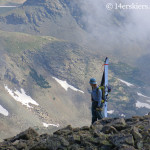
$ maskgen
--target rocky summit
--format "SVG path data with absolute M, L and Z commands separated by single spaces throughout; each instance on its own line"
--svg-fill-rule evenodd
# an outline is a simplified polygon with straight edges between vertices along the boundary
M 53 133 L 53 135 L 44 134 L 40 135 L 33 129 L 31 128 L 19 134 L 14 137 L 4 140 L 0 145 L 0 149 L 3 150 L 9 149 L 10 150 L 37 150 L 85 150 L 139 150 L 150 150 L 150 112 L 149 114 L 141 117 L 139 116 L 134 116 L 131 118 L 105 118 L 96 122 L 89 127 L 85 126 L 81 128 L 72 128 L 70 125 Z

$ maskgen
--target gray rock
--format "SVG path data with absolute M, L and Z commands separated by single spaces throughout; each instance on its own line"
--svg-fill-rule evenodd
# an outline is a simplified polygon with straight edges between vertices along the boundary
M 74 144 L 72 145 L 67 149 L 72 150 L 79 150 L 80 146 L 78 144 Z
M 138 128 L 134 127 L 133 128 L 131 132 L 136 142 L 137 141 L 138 141 L 142 139 L 142 135 L 139 133 Z
M 21 140 L 19 139 L 25 140 L 29 140 L 34 138 L 38 136 L 38 134 L 34 129 L 30 128 L 25 131 L 19 134 L 12 138 L 6 139 L 4 140 L 10 142 L 15 142 L 17 140 Z
M 29 149 L 32 150 L 48 150 L 46 149 L 55 150 L 61 148 L 65 148 L 65 146 L 63 146 L 64 142 L 65 141 L 63 141 L 58 137 L 54 137 L 50 136 L 46 139 L 42 139 L 37 143 L 36 143 Z
M 19 142 L 19 140 L 16 140 L 16 141 L 11 144 L 13 145 L 17 145 Z
M 68 126 L 53 133 L 55 135 L 65 135 L 63 136 L 68 135 L 72 134 L 73 130 L 71 126 L 72 125 L 68 125 Z
M 94 126 L 93 124 L 91 128 L 94 130 L 95 133 L 100 133 L 103 127 L 103 125 L 101 124 L 94 124 Z
M 121 118 L 119 119 L 113 120 L 109 125 L 113 126 L 114 127 L 118 130 L 120 131 L 124 129 L 125 129 L 126 125 L 127 125 L 124 119 L 125 118 Z
M 17 149 L 27 149 L 27 144 L 24 142 L 22 142 L 20 141 L 17 146 Z
M 134 140 L 132 135 L 130 134 L 125 135 L 123 134 L 117 134 L 119 135 L 114 135 L 109 138 L 109 139 L 112 143 L 114 145 L 118 147 L 119 147 L 124 144 L 134 146 Z
M 75 143 L 80 144 L 81 142 L 80 135 L 76 134 L 71 135 L 69 138 L 68 138 L 70 143 L 72 144 Z
M 90 130 L 90 127 L 86 126 L 84 126 L 80 129 L 83 130 Z
M 66 147 L 69 146 L 69 143 L 65 138 L 61 137 L 60 138 L 62 146 Z
M 139 141 L 136 143 L 136 147 L 141 150 L 143 147 L 143 141 Z
M 121 145 L 123 146 L 119 147 L 119 150 L 136 150 L 133 146 L 125 145 Z
M 6 148 L 8 149 L 4 148 L 5 149 L 1 148 L 1 150 L 17 150 L 15 147 L 11 146 L 9 147 Z
M 99 120 L 94 123 L 95 124 L 93 125 L 98 124 L 106 125 L 110 123 L 116 119 L 119 119 L 117 118 L 113 119 L 115 118 L 104 118 L 100 120 Z
M 106 125 L 106 127 L 105 125 L 102 129 L 102 132 L 106 134 L 110 134 L 111 132 L 111 134 L 115 133 L 119 133 L 118 132 L 115 127 Z

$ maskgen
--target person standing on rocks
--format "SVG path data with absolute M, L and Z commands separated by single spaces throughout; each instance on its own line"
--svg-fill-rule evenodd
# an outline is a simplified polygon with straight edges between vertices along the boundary
M 99 120 L 103 118 L 102 111 L 103 103 L 101 103 L 102 99 L 102 90 L 100 89 L 99 88 L 97 85 L 96 79 L 95 78 L 91 78 L 89 82 L 92 88 L 91 98 L 92 104 L 92 124 L 99 119 Z

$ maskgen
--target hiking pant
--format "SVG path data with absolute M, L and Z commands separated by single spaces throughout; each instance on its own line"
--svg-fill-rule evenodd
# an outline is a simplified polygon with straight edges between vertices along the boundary
M 92 101 L 92 124 L 96 121 L 97 121 L 98 118 L 99 120 L 103 118 L 102 111 L 97 111 L 96 109 L 98 105 L 98 102 L 96 101 Z

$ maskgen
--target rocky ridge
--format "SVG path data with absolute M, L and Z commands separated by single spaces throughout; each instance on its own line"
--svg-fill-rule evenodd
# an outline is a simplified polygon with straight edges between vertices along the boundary
M 134 116 L 131 118 L 105 118 L 96 122 L 91 126 L 90 127 L 86 126 L 85 126 L 81 128 L 72 128 L 70 125 L 53 133 L 53 135 L 45 134 L 39 135 L 34 129 L 30 128 L 27 130 L 11 138 L 7 139 L 4 140 L 0 145 L 1 150 L 7 150 L 5 149 L 14 150 L 18 149 L 31 150 L 58 150 L 56 149 L 68 150 L 66 149 L 75 150 L 83 149 L 90 150 L 134 150 L 138 149 L 143 150 L 149 150 L 150 148 L 150 112 L 148 115 L 142 116 Z

